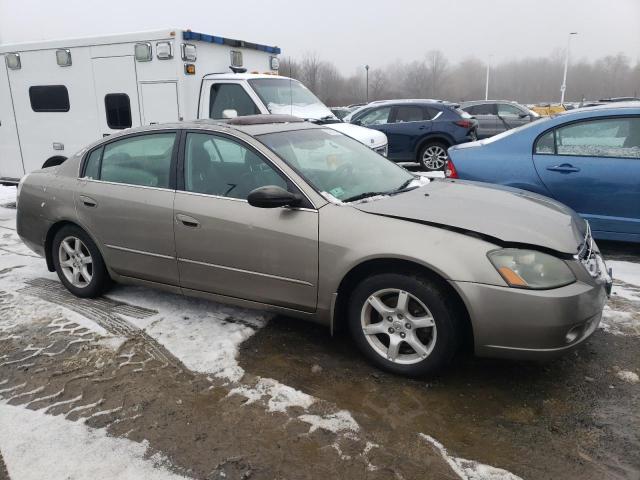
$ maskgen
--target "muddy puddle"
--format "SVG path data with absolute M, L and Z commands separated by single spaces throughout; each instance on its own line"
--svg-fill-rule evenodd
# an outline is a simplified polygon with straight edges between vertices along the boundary
M 526 479 L 587 479 L 620 478 L 637 479 L 640 475 L 640 388 L 619 380 L 615 374 L 619 369 L 636 370 L 640 367 L 637 338 L 615 336 L 599 331 L 584 346 L 559 360 L 544 364 L 490 360 L 461 355 L 445 373 L 435 379 L 409 380 L 382 373 L 364 363 L 345 333 L 332 340 L 325 330 L 284 318 L 277 318 L 243 345 L 240 358 L 241 366 L 254 374 L 269 376 L 303 391 L 323 398 L 351 411 L 355 419 L 382 442 L 410 451 L 416 446 L 416 432 L 432 435 L 458 456 L 502 468 Z

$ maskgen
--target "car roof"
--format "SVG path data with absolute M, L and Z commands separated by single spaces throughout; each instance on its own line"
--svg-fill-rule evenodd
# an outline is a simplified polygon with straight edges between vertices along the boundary
M 503 103 L 516 104 L 521 105 L 517 102 L 512 100 L 470 100 L 461 102 L 460 101 L 461 105 L 469 105 L 482 104 Z
M 389 105 L 415 104 L 435 106 L 455 106 L 459 103 L 450 102 L 445 100 L 431 99 L 396 99 L 394 100 L 380 100 L 371 102 L 360 108 L 370 108 Z
M 289 121 L 283 117 L 289 117 L 284 115 L 254 115 L 241 117 L 243 121 L 238 124 L 230 123 L 225 120 L 204 119 L 198 120 L 168 123 L 150 125 L 137 127 L 126 129 L 102 139 L 94 144 L 101 143 L 110 139 L 137 133 L 151 132 L 161 130 L 181 129 L 186 130 L 191 129 L 208 130 L 217 132 L 221 132 L 233 130 L 240 131 L 252 136 L 278 132 L 318 128 L 323 128 L 322 126 L 311 123 L 295 117 L 290 117 Z
M 640 101 L 630 101 L 628 102 L 617 102 L 605 103 L 600 105 L 596 105 L 587 107 L 578 108 L 559 113 L 559 115 L 566 116 L 574 114 L 578 114 L 586 112 L 599 112 L 606 111 L 621 110 L 625 113 L 630 113 L 626 110 L 632 109 L 636 109 L 640 110 Z

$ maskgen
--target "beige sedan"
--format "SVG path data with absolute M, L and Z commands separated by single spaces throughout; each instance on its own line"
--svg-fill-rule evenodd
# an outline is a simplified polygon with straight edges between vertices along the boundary
M 112 281 L 134 284 L 276 312 L 325 324 L 333 330 L 347 325 L 358 347 L 377 366 L 399 374 L 420 375 L 435 372 L 449 361 L 460 345 L 471 345 L 478 355 L 543 359 L 577 346 L 593 333 L 600 320 L 611 279 L 586 224 L 571 209 L 531 193 L 457 181 L 432 181 L 412 175 L 359 143 L 335 131 L 290 117 L 270 115 L 238 118 L 226 124 L 206 122 L 170 124 L 128 130 L 96 142 L 58 166 L 31 173 L 19 184 L 18 232 L 27 245 L 46 259 L 47 265 L 73 294 L 83 297 L 100 296 Z

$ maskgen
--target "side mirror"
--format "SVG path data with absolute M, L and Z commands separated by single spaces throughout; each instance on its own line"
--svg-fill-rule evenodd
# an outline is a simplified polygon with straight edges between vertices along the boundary
M 362 125 L 362 124 L 361 120 L 355 120 L 351 122 L 352 124 L 357 125 Z
M 269 186 L 260 187 L 255 189 L 250 192 L 247 198 L 249 204 L 255 207 L 262 208 L 275 208 L 287 206 L 295 206 L 301 203 L 302 197 L 298 194 L 290 192 L 278 186 L 269 185 Z
M 237 110 L 233 109 L 224 109 L 222 113 L 222 117 L 225 119 L 232 119 L 237 117 L 238 115 Z
M 519 116 L 519 118 L 525 118 L 530 117 L 530 114 L 526 113 L 520 113 Z

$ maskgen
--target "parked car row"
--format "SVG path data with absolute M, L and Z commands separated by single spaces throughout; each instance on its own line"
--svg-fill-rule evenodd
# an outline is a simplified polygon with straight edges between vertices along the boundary
M 367 104 L 332 108 L 332 113 L 345 122 L 381 131 L 386 134 L 389 143 L 388 158 L 395 162 L 418 163 L 426 171 L 441 170 L 445 167 L 447 156 L 446 151 L 451 146 L 492 136 L 504 131 L 538 119 L 539 115 L 526 107 L 515 102 L 503 100 L 493 100 L 471 101 L 460 104 L 440 100 L 424 99 L 402 99 L 394 100 L 375 101 Z
M 427 170 L 443 170 L 447 157 L 447 149 L 452 145 L 475 140 L 478 122 L 456 104 L 442 101 L 417 99 L 415 100 L 394 100 L 373 102 L 361 107 L 345 117 L 344 121 L 357 125 L 381 131 L 386 135 L 389 143 L 388 158 L 396 162 L 418 162 Z

